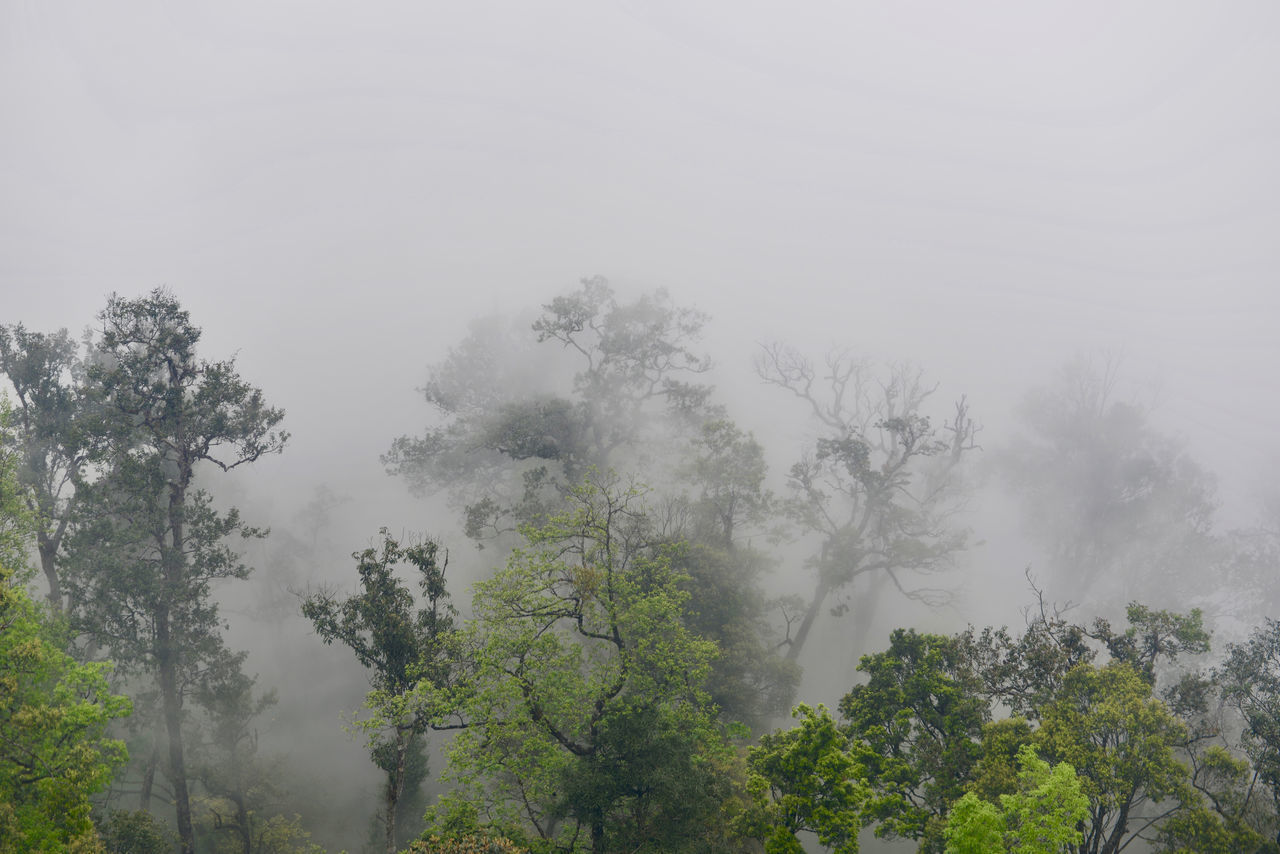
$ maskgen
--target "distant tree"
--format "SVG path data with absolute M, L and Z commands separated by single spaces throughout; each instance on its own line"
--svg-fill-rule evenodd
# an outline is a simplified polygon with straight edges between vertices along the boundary
M 446 691 L 458 674 L 458 664 L 452 659 L 455 609 L 450 605 L 445 579 L 448 555 L 431 539 L 403 547 L 384 527 L 381 546 L 354 553 L 362 591 L 342 599 L 331 591 L 308 595 L 301 608 L 326 645 L 336 641 L 348 646 L 370 672 L 371 691 L 366 700 L 367 715 L 358 721 L 358 729 L 365 734 L 373 761 L 385 775 L 381 814 L 386 852 L 394 854 L 400 844 L 403 803 L 425 780 L 426 762 L 424 736 L 430 727 L 443 728 L 459 725 L 459 721 L 443 722 L 435 718 L 439 707 L 422 699 Z M 422 601 L 419 605 L 410 589 L 395 576 L 396 568 L 407 564 L 416 573 Z
M 559 509 L 561 492 L 580 480 L 590 466 L 628 470 L 647 454 L 652 465 L 657 442 L 669 439 L 672 429 L 696 429 L 708 411 L 709 387 L 688 380 L 710 369 L 710 359 L 693 350 L 706 318 L 699 312 L 675 306 L 663 290 L 622 303 L 604 278 L 584 279 L 579 290 L 546 303 L 529 331 L 539 345 L 556 345 L 569 358 L 568 377 L 555 376 L 515 381 L 537 355 L 527 346 L 516 358 L 502 358 L 502 342 L 476 331 L 435 368 L 422 392 L 445 422 L 420 436 L 397 438 L 383 460 L 391 473 L 404 477 L 418 493 L 446 486 L 466 508 L 467 534 L 479 541 L 514 532 L 520 523 L 536 522 Z
M 192 698 L 200 708 L 198 736 L 191 752 L 194 775 L 202 791 L 194 817 L 200 848 L 223 854 L 269 854 L 312 850 L 298 821 L 278 814 L 284 793 L 279 759 L 260 753 L 258 725 L 262 716 L 277 703 L 275 691 L 257 692 L 255 678 L 242 673 L 243 655 L 229 656 L 222 666 L 212 667 L 202 673 Z
M 838 615 L 847 611 L 852 600 L 858 622 L 854 630 L 862 634 L 879 600 L 878 591 L 886 580 L 905 596 L 932 604 L 947 599 L 944 589 L 914 586 L 910 575 L 932 574 L 946 568 L 967 542 L 967 533 L 952 526 L 951 519 L 964 497 L 958 474 L 961 461 L 974 449 L 977 428 L 962 397 L 950 419 L 939 427 L 923 410 L 937 387 L 926 385 L 921 372 L 902 365 L 880 373 L 844 352 L 830 352 L 821 368 L 796 350 L 775 344 L 761 349 L 755 368 L 761 379 L 792 394 L 806 405 L 823 433 L 789 470 L 789 514 L 803 532 L 817 537 L 820 551 L 808 561 L 817 578 L 789 639 L 788 657 L 798 659 L 819 615 L 833 597 L 845 597 L 830 610 Z M 855 592 L 858 581 L 866 586 Z
M 12 386 L 18 403 L 3 439 L 21 452 L 17 471 L 34 521 L 36 545 L 51 605 L 62 612 L 72 605 L 65 600 L 60 564 L 64 542 L 75 515 L 78 486 L 86 475 L 100 429 L 91 387 L 86 384 L 85 366 L 78 354 L 78 347 L 64 329 L 52 334 L 32 332 L 20 324 L 0 327 L 0 369 Z
M 1027 432 L 999 456 L 999 468 L 1017 498 L 1025 526 L 1045 546 L 1053 584 L 1071 597 L 1099 596 L 1111 602 L 1149 596 L 1151 589 L 1163 590 L 1170 601 L 1204 603 L 1202 580 L 1207 569 L 1224 565 L 1229 558 L 1213 528 L 1217 499 L 1215 479 L 1192 459 L 1182 443 L 1152 426 L 1149 406 L 1136 399 L 1119 398 L 1120 364 L 1116 358 L 1080 358 L 1067 364 L 1051 383 L 1028 394 L 1022 406 Z
M 248 571 L 228 544 L 229 537 L 260 537 L 264 532 L 244 525 L 235 509 L 219 514 L 208 494 L 194 485 L 201 464 L 227 471 L 282 450 L 288 435 L 276 429 L 284 413 L 267 405 L 262 394 L 239 377 L 232 361 L 208 362 L 195 355 L 201 332 L 171 294 L 159 288 L 137 301 L 112 296 L 101 315 L 95 363 L 88 369 L 88 380 L 102 396 L 107 429 L 101 477 L 81 487 L 81 520 L 71 543 L 72 593 L 81 604 L 74 625 L 110 650 L 123 670 L 153 677 L 167 738 L 168 776 L 172 786 L 182 852 L 193 854 L 194 838 L 183 736 L 183 701 L 202 669 L 225 659 L 221 623 L 209 589 L 216 579 L 247 577 Z

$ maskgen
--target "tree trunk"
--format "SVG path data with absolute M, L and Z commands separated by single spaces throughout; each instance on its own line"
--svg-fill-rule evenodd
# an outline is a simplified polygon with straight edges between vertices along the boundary
M 154 784 L 156 770 L 159 760 L 159 750 L 158 741 L 153 745 L 151 754 L 145 766 L 140 791 L 139 809 L 144 812 L 150 812 L 150 805 Z
M 796 662 L 800 654 L 815 621 L 831 589 L 829 583 L 824 579 L 820 578 L 794 637 L 790 641 L 785 658 L 789 662 Z
M 396 818 L 400 797 L 403 791 L 407 757 L 412 737 L 396 730 L 396 763 L 394 771 L 389 772 L 386 792 L 385 815 L 386 854 L 396 854 L 397 849 L 396 836 Z
M 158 661 L 158 678 L 161 695 L 162 707 L 168 742 L 169 768 L 175 803 L 177 824 L 182 854 L 194 854 L 194 837 L 185 767 L 181 726 L 181 698 L 178 684 L 176 654 L 171 636 L 167 608 L 157 621 Z
M 168 513 L 169 543 L 160 545 L 164 592 L 157 616 L 157 663 L 163 711 L 168 738 L 170 767 L 182 854 L 194 854 L 194 837 L 185 767 L 181 711 L 182 700 L 178 677 L 181 639 L 172 638 L 170 619 L 171 607 L 181 600 L 186 581 L 185 533 L 183 515 L 185 511 L 185 487 L 190 478 L 190 469 L 189 465 L 181 467 L 178 481 L 170 486 Z
M 45 531 L 41 530 L 37 532 L 39 556 L 42 570 L 46 578 L 49 587 L 48 600 L 55 614 L 64 614 L 63 594 L 56 567 L 56 554 L 58 546 L 58 541 L 49 537 Z

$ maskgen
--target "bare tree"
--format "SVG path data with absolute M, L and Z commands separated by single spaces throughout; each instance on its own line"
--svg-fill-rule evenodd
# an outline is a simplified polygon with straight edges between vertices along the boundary
M 966 454 L 975 449 L 976 426 L 963 397 L 955 403 L 952 417 L 939 428 L 921 411 L 937 387 L 925 384 L 921 370 L 901 364 L 881 371 L 841 350 L 829 353 L 820 367 L 794 349 L 776 344 L 762 347 L 755 368 L 762 381 L 782 388 L 807 404 L 822 433 L 790 469 L 788 513 L 801 530 L 820 538 L 819 550 L 808 561 L 817 578 L 802 610 L 788 618 L 788 658 L 797 659 L 819 614 L 834 596 L 841 599 L 831 610 L 838 616 L 850 610 L 853 583 L 861 577 L 872 583 L 852 604 L 869 616 L 887 582 L 906 597 L 937 605 L 949 597 L 944 589 L 914 585 L 907 576 L 934 573 L 949 566 L 955 553 L 965 547 L 968 533 L 950 524 L 964 497 L 956 471 Z

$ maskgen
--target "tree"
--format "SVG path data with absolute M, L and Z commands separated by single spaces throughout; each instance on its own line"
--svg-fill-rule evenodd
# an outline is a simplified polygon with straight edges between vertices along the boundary
M 876 835 L 919 840 L 921 851 L 942 851 L 942 832 L 947 812 L 971 779 L 980 756 L 979 734 L 991 714 L 959 645 L 950 638 L 898 629 L 892 633 L 888 651 L 864 656 L 857 667 L 870 678 L 847 693 L 838 706 L 853 753 L 865 769 L 865 778 L 871 790 L 866 807 L 867 816 L 877 824 Z
M 761 737 L 760 744 L 749 752 L 748 762 L 751 772 L 748 785 L 753 798 L 752 808 L 740 819 L 746 835 L 764 840 L 766 854 L 800 854 L 803 850 L 797 834 L 807 831 L 816 835 L 819 843 L 840 854 L 857 854 L 859 833 L 864 822 L 864 811 L 872 793 L 866 782 L 866 770 L 852 757 L 847 737 L 823 705 L 815 710 L 802 704 L 793 712 L 801 724 L 791 730 Z
M 716 650 L 685 627 L 681 613 L 688 599 L 673 568 L 671 546 L 656 538 L 639 490 L 621 487 L 613 478 L 593 475 L 568 493 L 569 510 L 524 533 L 528 542 L 492 580 L 478 584 L 466 639 L 474 669 L 466 691 L 454 696 L 468 727 L 459 733 L 450 761 L 451 773 L 460 784 L 436 812 L 436 820 L 447 826 L 451 816 L 472 816 L 464 821 L 553 841 L 558 850 L 600 852 L 622 850 L 653 851 L 724 850 L 708 836 L 724 826 L 719 813 L 731 793 L 731 753 L 701 686 Z
M 369 715 L 357 724 L 367 738 L 372 760 L 386 775 L 382 801 L 384 841 L 388 854 L 394 854 L 401 842 L 396 830 L 406 795 L 415 792 L 425 778 L 426 766 L 423 737 L 430 726 L 452 726 L 432 720 L 438 708 L 420 700 L 446 690 L 457 675 L 451 649 L 455 612 L 450 603 L 445 581 L 448 558 L 431 539 L 404 547 L 383 528 L 381 550 L 371 547 L 355 554 L 362 592 L 342 599 L 330 592 L 315 593 L 304 600 L 302 610 L 326 645 L 338 641 L 352 649 L 360 663 L 370 670 L 371 691 L 365 702 Z M 415 569 L 424 604 L 419 607 L 411 590 L 395 577 L 396 567 L 406 564 Z
M 179 836 L 184 854 L 195 851 L 183 736 L 183 701 L 201 668 L 226 658 L 217 611 L 209 587 L 217 579 L 247 577 L 248 570 L 228 545 L 228 537 L 263 537 L 264 532 L 244 525 L 235 509 L 219 514 L 206 491 L 194 487 L 197 472 L 202 464 L 226 471 L 281 451 L 289 436 L 276 429 L 284 413 L 267 405 L 261 392 L 240 378 L 232 360 L 212 362 L 197 358 L 196 347 L 202 333 L 171 294 L 159 288 L 145 298 L 129 300 L 113 295 L 101 315 L 96 360 L 87 375 L 102 395 L 108 427 L 102 477 L 83 488 L 85 520 L 76 531 L 75 593 L 83 606 L 75 624 L 112 650 L 122 667 L 153 676 L 167 738 L 168 774 L 173 788 Z
M 1080 778 L 1068 763 L 1059 763 L 1053 766 L 1038 757 L 1031 745 L 1023 745 L 1018 754 L 1019 774 L 1018 789 L 1015 793 L 1001 795 L 998 805 L 981 799 L 971 791 L 967 793 L 954 805 L 946 827 L 946 854 L 990 854 L 1001 851 L 1017 854 L 1057 854 L 1070 851 L 1083 840 L 1079 826 L 1087 819 L 1089 802 L 1081 790 Z
M 687 616 L 690 627 L 722 646 L 708 687 L 725 717 L 758 726 L 790 707 L 799 668 L 782 659 L 771 618 L 774 607 L 760 585 L 768 558 L 743 543 L 744 535 L 761 532 L 773 516 L 774 502 L 764 485 L 766 466 L 762 447 L 710 402 L 711 387 L 695 382 L 712 364 L 696 347 L 706 316 L 678 305 L 662 290 L 623 301 L 602 277 L 583 280 L 579 289 L 549 301 L 525 331 L 481 323 L 433 369 L 423 392 L 443 420 L 423 436 L 398 438 L 382 461 L 417 492 L 447 487 L 455 504 L 465 506 L 465 530 L 477 543 L 510 542 L 521 524 L 539 525 L 566 507 L 566 496 L 591 467 L 634 473 L 661 493 L 664 536 L 692 544 L 680 557 L 692 600 Z
M 0 327 L 0 369 L 14 389 L 18 407 L 6 430 L 6 439 L 22 452 L 17 471 L 34 522 L 37 551 L 52 607 L 64 612 L 73 604 L 65 601 L 59 562 L 63 544 L 75 515 L 78 485 L 82 482 L 93 456 L 98 427 L 92 391 L 85 383 L 85 367 L 77 354 L 77 346 L 64 329 L 52 334 L 35 333 L 20 324 Z
M 1151 685 L 1126 662 L 1112 662 L 1100 668 L 1082 664 L 1068 673 L 1058 697 L 1041 714 L 1041 725 L 1032 736 L 1035 744 L 1047 757 L 1070 763 L 1081 776 L 1090 805 L 1078 854 L 1116 854 L 1133 835 L 1140 835 L 1170 815 L 1196 801 L 1187 783 L 1187 770 L 1174 753 L 1186 738 L 1186 728 L 1152 692 Z
M 726 419 L 707 421 L 692 439 L 687 460 L 678 473 L 681 485 L 689 491 L 668 504 L 668 535 L 672 541 L 685 543 L 673 557 L 686 579 L 681 585 L 690 593 L 684 623 L 702 637 L 715 642 L 720 652 L 714 661 L 705 687 L 726 720 L 739 721 L 758 731 L 790 707 L 801 674 L 798 664 L 782 656 L 780 635 L 770 619 L 778 603 L 764 594 L 760 580 L 772 563 L 768 555 L 748 544 L 752 534 L 770 533 L 765 527 L 773 520 L 774 497 L 764 486 L 767 469 L 763 449 L 754 438 Z
M 674 306 L 664 290 L 622 303 L 604 278 L 583 279 L 579 290 L 547 302 L 530 329 L 538 344 L 558 344 L 569 360 L 547 368 L 542 376 L 525 377 L 528 363 L 557 354 L 527 347 L 504 359 L 505 342 L 490 328 L 478 327 L 433 372 L 422 393 L 445 421 L 420 437 L 399 437 L 382 460 L 390 472 L 404 478 L 417 493 L 446 486 L 466 509 L 467 535 L 479 541 L 514 533 L 521 523 L 538 522 L 560 509 L 560 493 L 580 480 L 591 466 L 625 470 L 676 431 L 698 426 L 708 408 L 709 387 L 685 380 L 710 369 L 710 359 L 693 350 L 706 318 L 699 312 Z
M 900 365 L 881 375 L 842 351 L 829 354 L 822 369 L 793 349 L 774 344 L 761 349 L 755 367 L 762 380 L 785 390 L 805 403 L 824 433 L 789 471 L 789 514 L 803 532 L 818 537 L 820 550 L 808 561 L 817 578 L 789 642 L 788 657 L 797 660 L 820 613 L 833 595 L 847 598 L 831 610 L 838 615 L 847 612 L 855 581 L 869 585 L 852 601 L 859 609 L 856 631 L 863 632 L 878 600 L 879 585 L 887 579 L 903 596 L 931 603 L 946 601 L 945 590 L 911 586 L 906 574 L 931 574 L 947 567 L 954 554 L 965 546 L 967 535 L 948 524 L 962 497 L 957 467 L 974 448 L 977 429 L 963 397 L 956 403 L 953 417 L 939 429 L 922 410 L 937 387 L 926 386 L 919 371 Z
M 1268 618 L 1264 625 L 1256 628 L 1245 642 L 1231 645 L 1215 676 L 1225 702 L 1238 713 L 1243 723 L 1241 746 L 1251 762 L 1256 776 L 1269 795 L 1272 821 L 1280 814 L 1280 621 Z M 1280 848 L 1280 822 L 1271 828 L 1275 845 Z M 1238 812 L 1242 813 L 1250 807 L 1248 801 L 1239 805 Z M 1254 787 L 1250 784 L 1247 795 L 1252 796 Z
M 89 796 L 106 786 L 114 769 L 127 758 L 123 743 L 105 736 L 110 721 L 129 715 L 129 700 L 110 692 L 106 678 L 111 666 L 104 663 L 79 664 L 62 651 L 62 640 L 55 626 L 46 622 L 24 588 L 25 578 L 14 570 L 32 526 L 16 474 L 15 457 L 0 445 L 0 852 L 16 854 L 29 851 L 58 852 L 92 850 L 97 838 L 90 816 Z M 7 411 L 0 411 L 0 421 L 8 417 Z
M 1028 394 L 1022 408 L 1027 433 L 1001 454 L 999 468 L 1016 497 L 1027 529 L 1045 546 L 1053 580 L 1073 597 L 1094 596 L 1101 600 L 1123 602 L 1158 585 L 1177 601 L 1196 601 L 1203 586 L 1190 583 L 1226 560 L 1213 529 L 1217 501 L 1215 481 L 1175 439 L 1158 431 L 1150 422 L 1150 406 L 1137 399 L 1119 400 L 1120 366 L 1118 358 L 1079 358 L 1065 365 L 1051 383 Z

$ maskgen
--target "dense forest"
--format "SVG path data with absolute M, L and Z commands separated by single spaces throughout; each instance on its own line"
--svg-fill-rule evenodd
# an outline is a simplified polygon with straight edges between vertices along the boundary
M 1216 480 L 1126 387 L 1121 359 L 1079 355 L 1025 396 L 1019 423 L 993 429 L 963 394 L 948 394 L 918 365 L 872 363 L 850 348 L 813 352 L 791 342 L 763 343 L 751 368 L 769 414 L 750 424 L 713 383 L 705 316 L 662 291 L 626 295 L 599 276 L 511 315 L 476 320 L 425 377 L 423 431 L 386 438 L 381 464 L 446 535 L 370 529 L 359 546 L 324 537 L 353 497 L 319 491 L 291 525 L 266 527 L 227 479 L 289 449 L 288 418 L 229 358 L 203 352 L 200 327 L 170 290 L 109 298 L 84 335 L 0 326 L 0 634 L 0 852 L 275 854 L 338 852 L 858 852 L 1280 852 L 1280 623 L 1271 618 L 1280 552 L 1280 502 L 1265 502 L 1247 527 L 1219 520 Z M 269 723 L 299 683 L 261 679 L 251 662 L 276 657 L 303 675 L 325 656 L 358 669 L 360 706 L 307 709 L 309 719 L 365 750 L 359 771 L 281 736 Z M 1002 622 L 942 632 L 975 545 L 1016 530 L 1026 586 L 984 594 L 1013 604 Z M 226 609 L 262 578 L 278 578 L 277 595 L 251 614 L 264 623 L 305 623 L 309 646 L 250 648 Z M 1015 525 L 983 531 L 976 506 L 994 500 L 1013 509 Z M 359 815 L 329 797 L 344 779 L 363 791 Z M 312 570 L 337 558 L 347 567 L 339 585 Z

